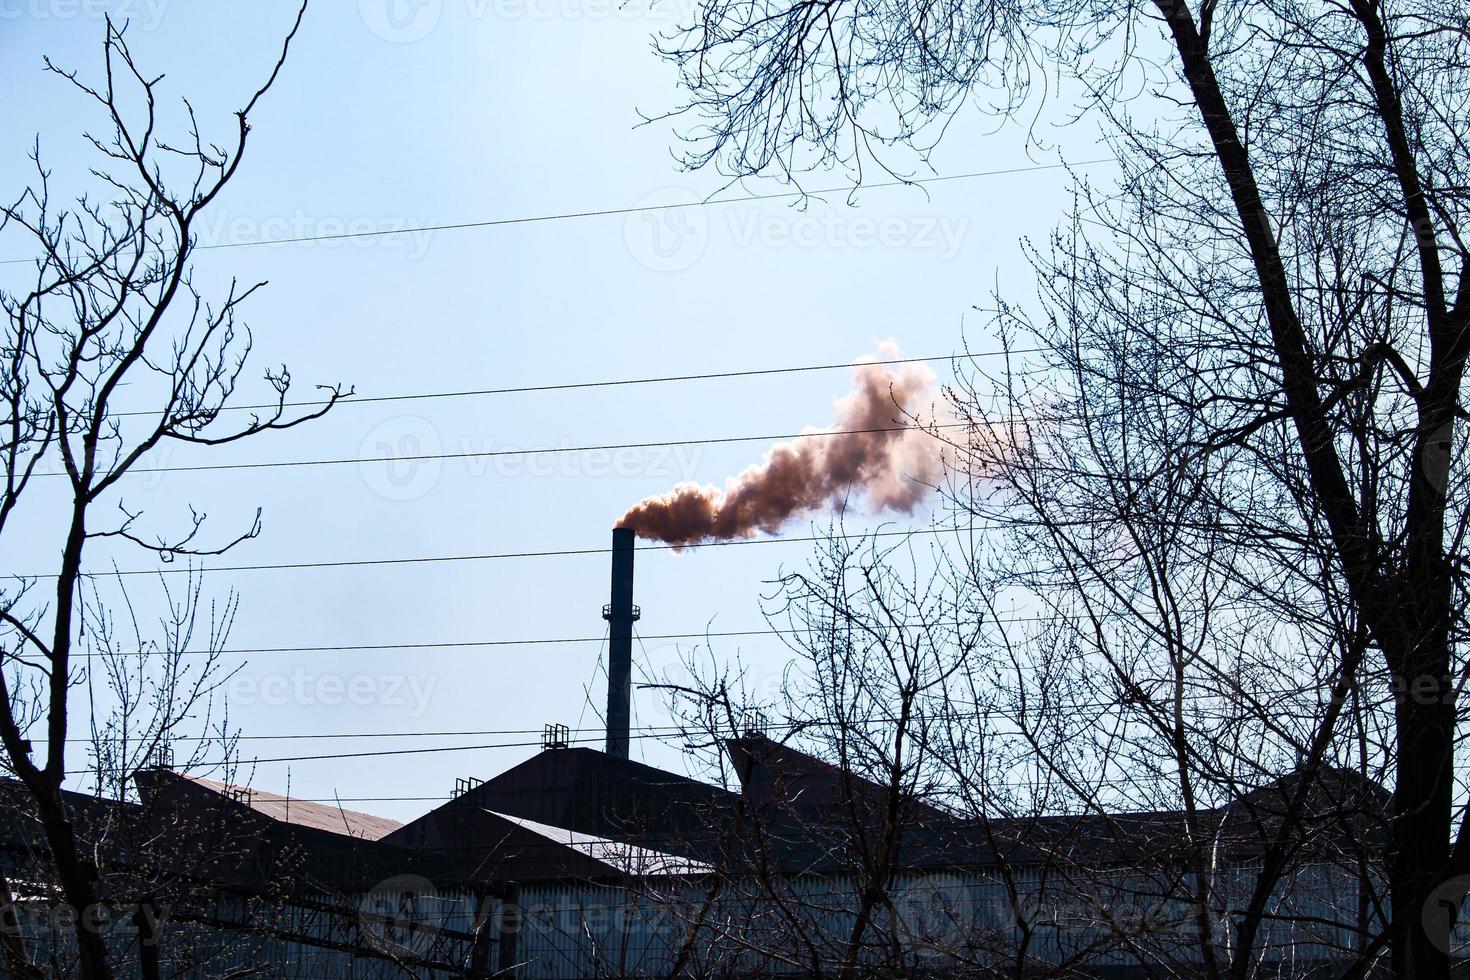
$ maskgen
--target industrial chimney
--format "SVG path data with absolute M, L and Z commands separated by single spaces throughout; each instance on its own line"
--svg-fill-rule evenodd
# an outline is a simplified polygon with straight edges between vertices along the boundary
M 633 602 L 635 532 L 632 528 L 613 529 L 612 545 L 611 600 L 603 609 L 603 618 L 609 622 L 609 648 L 606 753 L 626 759 L 629 753 L 632 626 L 640 618 L 640 610 Z

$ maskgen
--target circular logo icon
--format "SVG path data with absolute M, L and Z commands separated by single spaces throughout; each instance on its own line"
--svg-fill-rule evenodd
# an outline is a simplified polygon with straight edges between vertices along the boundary
M 376 36 L 391 43 L 413 43 L 426 37 L 437 27 L 443 11 L 443 0 L 359 0 L 359 12 L 364 25 Z
M 1422 910 L 1422 924 L 1432 943 L 1443 952 L 1450 953 L 1454 945 L 1453 933 L 1456 923 L 1462 919 L 1462 910 L 1466 898 L 1470 891 L 1470 876 L 1457 876 L 1442 883 L 1431 893 Z
M 624 239 L 630 255 L 643 267 L 656 272 L 677 272 L 690 268 L 701 258 L 707 246 L 709 236 L 708 217 L 701 198 L 687 189 L 669 188 L 650 193 L 639 200 L 624 219 Z
M 1426 442 L 1421 462 L 1427 481 L 1437 490 L 1442 492 L 1447 488 L 1449 472 L 1453 461 L 1453 431 L 1454 423 L 1452 419 L 1433 432 Z
M 442 445 L 438 432 L 428 420 L 414 416 L 404 416 L 389 420 L 377 426 L 364 437 L 359 449 L 359 470 L 363 480 L 373 492 L 386 499 L 394 501 L 407 501 L 421 498 L 435 487 L 442 471 Z
M 972 937 L 975 924 L 974 901 L 964 880 L 954 875 L 938 874 L 920 878 L 903 888 L 895 898 L 893 905 L 898 936 L 910 951 L 922 957 L 939 957 L 953 955 L 961 951 Z
M 446 918 L 443 899 L 431 881 L 418 875 L 404 874 L 381 881 L 364 895 L 359 905 L 359 926 L 363 938 L 376 949 L 392 955 L 421 957 L 427 955 Z

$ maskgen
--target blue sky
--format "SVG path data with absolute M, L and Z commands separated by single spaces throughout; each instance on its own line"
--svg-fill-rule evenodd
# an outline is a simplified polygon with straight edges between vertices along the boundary
M 371 396 L 850 361 L 891 336 L 912 356 L 991 346 L 979 313 L 995 285 L 1030 296 L 1020 239 L 1043 239 L 1068 202 L 1066 173 L 1056 170 L 863 192 L 850 207 L 840 194 L 800 212 L 780 200 L 421 234 L 403 228 L 698 200 L 720 186 L 717 175 L 679 172 L 669 125 L 638 126 L 639 116 L 677 105 L 672 72 L 649 52 L 650 32 L 670 28 L 678 9 L 581 0 L 317 0 L 277 87 L 259 107 L 245 165 L 200 237 L 209 245 L 349 231 L 399 231 L 363 241 L 208 249 L 197 256 L 200 283 L 270 280 L 246 310 L 258 368 L 285 361 L 300 384 L 341 382 Z M 759 458 L 762 447 L 740 444 L 597 460 L 558 455 L 543 470 L 475 460 L 387 467 L 373 464 L 134 476 L 121 494 L 161 529 L 178 526 L 195 504 L 220 536 L 264 510 L 264 535 L 230 554 L 232 565 L 599 547 L 626 506 L 685 478 L 717 483 Z M 154 464 L 370 457 L 437 445 L 446 453 L 789 432 L 831 422 L 831 403 L 848 389 L 844 371 L 639 387 L 344 406 L 315 425 L 209 453 L 175 449 Z M 230 643 L 237 648 L 602 636 L 609 565 L 594 555 L 473 563 L 211 574 L 207 592 L 238 590 L 242 606 Z M 247 735 L 534 729 L 549 721 L 595 726 L 582 686 L 601 696 L 596 643 L 440 650 L 253 655 L 231 689 L 231 720 Z M 99 67 L 102 10 L 131 15 L 134 53 L 220 135 L 264 74 L 294 11 L 286 4 L 0 0 L 0 188 L 9 196 L 26 179 L 25 154 L 35 133 L 60 180 L 89 164 L 80 131 L 99 122 L 76 93 L 41 71 L 41 55 L 91 74 Z M 636 587 L 645 635 L 758 628 L 762 584 L 805 557 L 805 544 L 643 553 Z M 445 796 L 458 776 L 489 776 L 533 753 L 534 748 L 259 765 L 255 785 L 306 797 Z M 974 115 L 959 121 L 934 163 L 941 175 L 1029 166 L 1023 133 Z M 245 740 L 244 758 L 518 740 L 516 738 Z M 44 500 L 2 558 L 9 571 L 49 571 L 57 559 L 53 500 Z M 773 680 L 788 653 L 764 636 L 716 645 Z M 1103 155 L 1083 130 L 1054 134 L 1070 161 Z M 674 644 L 648 643 L 641 669 L 657 673 L 678 659 Z M 414 816 L 428 804 L 386 801 L 354 805 L 389 816 Z M 678 767 L 675 750 L 643 740 L 633 754 Z M 635 706 L 637 724 L 664 722 L 660 704 L 645 694 Z M 120 567 L 147 567 L 149 555 L 120 553 Z M 842 184 L 841 175 L 815 176 L 812 186 Z M 145 608 L 158 589 L 134 585 Z

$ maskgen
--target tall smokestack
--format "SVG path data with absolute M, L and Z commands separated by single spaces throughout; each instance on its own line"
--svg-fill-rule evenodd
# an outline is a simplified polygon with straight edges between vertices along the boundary
M 640 610 L 633 603 L 635 531 L 630 528 L 614 528 L 612 540 L 611 601 L 603 608 L 603 618 L 609 622 L 609 648 L 606 752 L 610 755 L 629 758 L 631 653 L 633 623 L 640 618 Z

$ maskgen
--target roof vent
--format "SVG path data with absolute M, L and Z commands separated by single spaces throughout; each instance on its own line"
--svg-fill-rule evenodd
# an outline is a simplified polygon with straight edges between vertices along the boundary
M 570 742 L 568 725 L 560 724 L 547 724 L 544 728 L 542 738 L 542 750 L 568 748 Z
M 167 741 L 162 741 L 154 747 L 150 761 L 151 766 L 156 768 L 170 770 L 174 769 L 174 755 L 172 745 Z
M 751 709 L 745 712 L 742 721 L 743 735 L 748 738 L 756 736 L 766 736 L 770 725 L 767 715 L 763 711 Z

